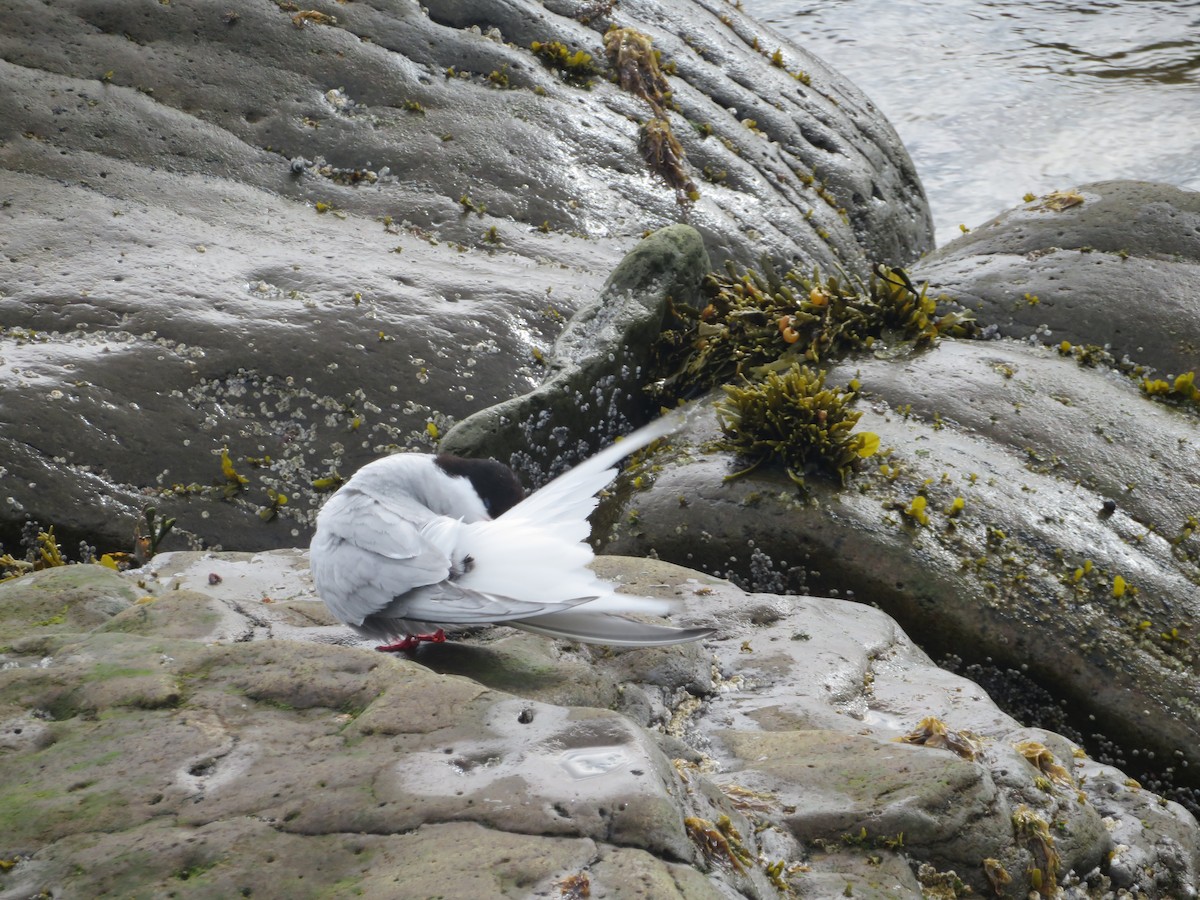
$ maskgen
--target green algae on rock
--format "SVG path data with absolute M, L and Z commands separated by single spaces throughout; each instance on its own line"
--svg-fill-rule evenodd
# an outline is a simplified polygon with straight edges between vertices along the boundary
M 850 433 L 862 415 L 849 407 L 857 397 L 857 382 L 853 381 L 845 390 L 825 387 L 825 374 L 795 363 L 783 372 L 769 371 L 761 381 L 722 386 L 726 396 L 716 402 L 715 407 L 726 440 L 725 447 L 750 460 L 750 466 L 730 478 L 747 474 L 769 459 L 778 459 L 794 482 L 803 486 L 805 471 L 818 467 L 838 476 L 844 483 L 856 461 L 873 455 L 879 447 L 879 436 L 869 432 Z
M 936 668 L 878 609 L 831 599 L 743 593 L 726 582 L 653 560 L 601 557 L 597 571 L 639 593 L 684 600 L 689 618 L 718 626 L 722 635 L 708 646 L 601 651 L 499 629 L 464 635 L 408 661 L 333 643 L 344 629 L 318 614 L 300 552 L 164 554 L 139 575 L 149 595 L 93 628 L 68 609 L 71 630 L 19 640 L 0 670 L 0 750 L 7 791 L 0 799 L 0 888 L 11 893 L 233 895 L 287 890 L 293 896 L 394 890 L 395 880 L 458 900 L 490 895 L 508 877 L 521 878 L 521 894 L 583 886 L 598 894 L 645 893 L 677 900 L 836 894 L 885 886 L 889 897 L 919 899 L 922 885 L 960 883 L 983 895 L 1003 872 L 1019 894 L 1051 882 L 1036 828 L 1018 834 L 1012 814 L 1048 822 L 1059 871 L 1099 897 L 1119 874 L 1123 886 L 1175 895 L 1197 872 L 1200 831 L 1187 815 L 1051 733 L 1016 727 L 975 684 Z M 114 572 L 76 565 L 37 573 L 0 588 L 48 586 L 69 569 L 96 576 L 96 597 L 78 591 L 55 596 L 61 606 L 93 608 Z M 950 743 L 901 746 L 893 740 L 931 727 L 929 716 L 944 724 Z M 486 872 L 444 852 L 446 841 L 467 841 L 489 865 Z M 974 758 L 954 745 L 970 732 Z M 813 640 L 794 639 L 801 624 Z

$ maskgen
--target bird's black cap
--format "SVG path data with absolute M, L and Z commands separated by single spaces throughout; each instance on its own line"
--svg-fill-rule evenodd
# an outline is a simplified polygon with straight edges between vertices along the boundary
M 466 477 L 483 502 L 490 516 L 496 518 L 525 498 L 525 492 L 516 476 L 510 468 L 494 460 L 470 459 L 447 454 L 439 454 L 435 459 L 436 465 L 449 475 L 459 477 Z

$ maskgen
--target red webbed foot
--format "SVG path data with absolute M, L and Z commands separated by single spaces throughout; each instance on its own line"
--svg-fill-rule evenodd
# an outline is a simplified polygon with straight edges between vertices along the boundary
M 408 635 L 400 641 L 391 644 L 381 645 L 374 648 L 380 652 L 408 652 L 415 649 L 421 642 L 442 643 L 447 640 L 443 629 L 439 629 L 432 634 L 424 634 Z

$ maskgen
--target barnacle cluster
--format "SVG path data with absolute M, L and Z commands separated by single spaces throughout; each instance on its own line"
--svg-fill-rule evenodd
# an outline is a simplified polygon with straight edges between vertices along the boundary
M 656 350 L 658 369 L 666 374 L 653 388 L 661 400 L 691 397 L 769 363 L 785 367 L 793 362 L 816 363 L 859 349 L 882 352 L 884 347 L 902 341 L 918 347 L 928 345 L 940 336 L 969 337 L 975 335 L 975 322 L 969 312 L 940 309 L 938 299 L 929 297 L 926 286 L 914 287 L 904 270 L 879 267 L 867 283 L 843 275 L 822 277 L 818 269 L 808 273 L 793 269 L 782 275 L 765 266 L 763 272 L 750 269 L 740 273 L 729 263 L 725 274 L 710 274 L 703 283 L 707 305 L 699 312 L 684 308 L 674 309 L 675 322 L 664 330 Z
M 794 364 L 784 372 L 768 371 L 762 381 L 723 386 L 726 396 L 715 405 L 728 448 L 751 461 L 749 467 L 731 477 L 747 474 L 769 459 L 776 458 L 782 461 L 790 478 L 802 486 L 805 470 L 822 467 L 845 480 L 857 459 L 875 454 L 879 444 L 878 436 L 869 432 L 851 433 L 862 413 L 850 407 L 858 393 L 853 385 L 844 390 L 825 387 L 825 372 Z

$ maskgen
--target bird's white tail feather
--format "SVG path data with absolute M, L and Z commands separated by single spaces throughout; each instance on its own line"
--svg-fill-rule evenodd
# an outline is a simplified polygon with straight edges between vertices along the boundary
M 639 612 L 664 615 L 673 606 L 669 601 L 615 594 L 610 584 L 600 579 L 586 567 L 594 557 L 588 544 L 567 539 L 561 529 L 550 529 L 519 519 L 510 521 L 502 517 L 496 520 L 461 525 L 456 552 L 470 558 L 465 573 L 456 580 L 463 586 L 474 590 L 548 604 L 558 603 L 582 596 L 594 596 L 598 598 L 587 603 L 587 609 L 598 612 Z
M 624 457 L 679 429 L 686 421 L 684 412 L 676 410 L 631 433 L 550 482 L 502 515 L 500 519 L 523 519 L 538 522 L 550 528 L 570 529 L 569 535 L 572 540 L 586 540 L 590 532 L 586 520 L 599 502 L 595 495 L 612 481 L 616 474 L 615 467 Z

